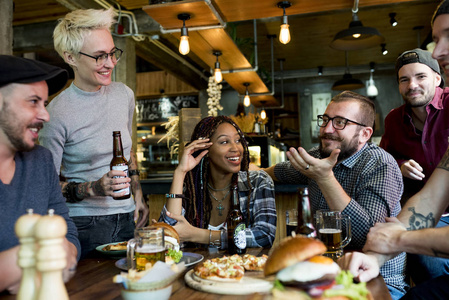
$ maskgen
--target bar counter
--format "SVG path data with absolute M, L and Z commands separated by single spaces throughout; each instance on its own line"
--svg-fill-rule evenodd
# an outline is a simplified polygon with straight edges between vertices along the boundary
M 76 274 L 66 285 L 70 300 L 100 300 L 104 299 L 111 300 L 117 300 L 122 299 L 121 294 L 121 285 L 112 282 L 113 277 L 122 271 L 114 265 L 116 260 L 106 257 L 99 256 L 94 258 L 87 258 L 80 261 L 78 265 Z M 194 300 L 198 299 L 231 300 L 258 300 L 262 299 L 267 300 L 272 299 L 271 295 L 258 293 L 247 295 L 238 296 L 234 295 L 222 295 L 203 292 L 198 291 L 191 288 L 185 283 L 184 276 L 180 276 L 174 283 L 170 300 Z M 374 299 L 391 299 L 388 290 L 382 277 L 378 277 L 368 282 L 367 286 L 371 293 Z M 184 252 L 191 252 L 203 255 L 204 259 L 216 257 L 220 257 L 226 254 L 224 250 L 213 253 L 204 248 L 196 248 L 194 249 L 183 249 Z M 247 253 L 258 256 L 268 253 L 268 249 L 258 248 L 249 248 Z M 0 293 L 0 300 L 9 300 L 16 299 L 16 295 L 8 295 L 4 293 Z M 194 267 L 191 265 L 185 272 Z

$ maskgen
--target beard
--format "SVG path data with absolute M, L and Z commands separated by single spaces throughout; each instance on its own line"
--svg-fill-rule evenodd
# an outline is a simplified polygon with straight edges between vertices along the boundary
M 326 158 L 330 156 L 330 155 L 334 149 L 339 149 L 341 150 L 338 156 L 338 162 L 342 161 L 356 153 L 358 150 L 358 140 L 360 128 L 348 142 L 343 138 L 327 134 L 323 134 L 319 136 L 320 140 L 319 147 L 319 151 L 322 158 Z M 340 142 L 340 146 L 333 148 L 324 148 L 322 141 L 324 138 Z
M 434 94 L 430 95 L 431 94 L 425 94 L 423 89 L 415 89 L 413 90 L 408 90 L 405 95 L 402 95 L 403 99 L 405 102 L 406 106 L 413 107 L 411 108 L 418 107 L 423 107 L 425 106 L 433 100 Z M 409 95 L 412 93 L 416 92 L 419 91 L 423 93 L 419 98 L 415 97 L 411 99 L 410 100 Z
M 20 118 L 13 112 L 7 106 L 6 102 L 2 110 L 0 110 L 0 128 L 8 139 L 16 151 L 31 151 L 35 147 L 35 143 L 31 146 L 25 142 L 24 138 L 22 135 L 23 124 L 20 123 Z M 31 124 L 26 128 L 33 127 L 42 128 L 42 123 Z

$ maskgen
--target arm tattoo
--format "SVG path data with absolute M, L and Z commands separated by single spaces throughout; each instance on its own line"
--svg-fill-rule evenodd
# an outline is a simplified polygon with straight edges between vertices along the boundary
M 449 147 L 448 149 L 445 153 L 443 157 L 437 167 L 438 168 L 445 169 L 443 170 L 449 171 Z
M 101 196 L 105 196 L 105 193 L 102 187 L 101 188 L 100 180 L 89 183 L 91 184 L 90 185 L 90 186 L 93 191 L 95 195 Z
M 409 219 L 409 223 L 410 227 L 406 229 L 409 230 L 416 230 L 426 228 L 431 228 L 435 226 L 435 218 L 433 217 L 433 213 L 429 213 L 429 214 L 426 218 L 424 215 L 415 212 L 415 207 L 411 207 L 407 209 L 412 212 L 412 215 Z
M 133 192 L 135 192 L 141 189 L 141 186 L 139 180 L 134 180 L 136 179 L 131 178 L 131 187 Z
M 448 252 L 444 252 L 433 249 L 432 250 L 432 251 L 435 257 L 442 257 L 446 258 L 449 257 L 449 253 Z
M 80 183 L 77 185 L 76 194 L 78 198 L 83 199 L 89 197 L 88 188 L 89 183 L 87 182 L 82 182 L 84 183 Z

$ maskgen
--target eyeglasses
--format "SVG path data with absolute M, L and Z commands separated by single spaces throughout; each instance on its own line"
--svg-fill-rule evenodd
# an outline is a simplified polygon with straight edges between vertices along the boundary
M 78 53 L 81 54 L 91 58 L 95 59 L 96 61 L 97 66 L 104 65 L 107 61 L 108 57 L 111 57 L 111 60 L 114 64 L 118 62 L 120 59 L 124 51 L 118 48 L 114 48 L 112 52 L 108 53 L 106 53 L 96 56 L 89 55 L 85 53 L 81 52 Z
M 334 117 L 332 118 L 326 115 L 318 115 L 317 118 L 317 125 L 320 127 L 326 127 L 329 121 L 332 121 L 332 126 L 337 130 L 343 130 L 346 126 L 348 122 L 351 122 L 364 127 L 368 127 L 366 125 L 350 120 L 346 118 L 340 117 Z

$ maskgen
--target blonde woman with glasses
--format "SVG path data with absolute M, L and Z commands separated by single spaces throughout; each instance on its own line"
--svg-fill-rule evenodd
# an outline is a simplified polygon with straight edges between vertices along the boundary
M 62 191 L 70 210 L 70 214 L 78 229 L 82 250 L 82 257 L 86 256 L 99 245 L 127 240 L 133 237 L 134 228 L 146 225 L 148 218 L 148 208 L 144 202 L 137 169 L 137 161 L 132 149 L 132 122 L 135 104 L 134 95 L 131 89 L 121 82 L 112 82 L 111 76 L 114 68 L 124 53 L 115 46 L 110 30 L 115 21 L 115 13 L 112 9 L 106 10 L 96 10 L 90 9 L 73 11 L 60 20 L 54 31 L 54 45 L 57 52 L 74 71 L 74 79 L 71 85 L 54 99 L 47 107 L 50 114 L 50 121 L 40 133 L 39 138 L 40 143 L 51 151 L 57 171 L 60 175 Z M 124 171 L 110 170 L 110 162 L 112 158 L 113 131 L 121 131 L 124 154 L 129 163 L 129 177 Z M 126 200 L 114 200 L 112 196 L 119 197 L 126 192 L 114 192 L 131 186 L 132 195 Z

